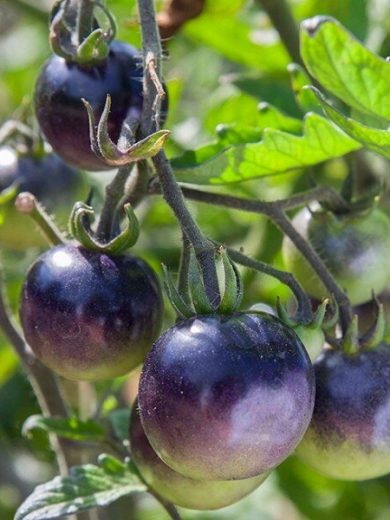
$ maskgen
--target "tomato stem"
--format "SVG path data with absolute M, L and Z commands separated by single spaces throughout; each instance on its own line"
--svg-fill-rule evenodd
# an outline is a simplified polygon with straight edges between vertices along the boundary
M 297 319 L 300 323 L 305 324 L 311 323 L 313 316 L 310 299 L 300 284 L 291 273 L 277 269 L 264 262 L 253 259 L 240 252 L 230 248 L 227 249 L 230 258 L 238 264 L 268 275 L 278 280 L 290 288 L 296 299 L 298 304 L 297 315 Z
M 179 221 L 182 231 L 187 237 L 193 248 L 201 269 L 208 297 L 212 306 L 217 307 L 220 301 L 220 296 L 215 261 L 215 247 L 202 233 L 188 209 L 183 195 L 174 175 L 171 165 L 164 152 L 160 151 L 152 160 L 159 178 L 163 196 Z M 150 68 L 145 64 L 153 62 L 154 72 L 160 81 L 161 75 L 160 71 L 162 50 L 155 14 L 154 4 L 152 0 L 138 0 L 138 7 L 140 16 L 144 58 L 144 91 L 143 110 L 141 126 L 141 132 L 143 136 L 150 135 L 156 128 L 161 98 L 158 94 L 156 83 L 151 74 Z
M 269 202 L 243 198 L 207 192 L 195 189 L 183 188 L 183 193 L 187 198 L 201 202 L 228 207 L 239 210 L 262 214 L 268 217 L 283 233 L 287 235 L 315 271 L 339 307 L 340 313 L 340 321 L 343 333 L 347 330 L 352 318 L 352 312 L 349 300 L 347 296 L 338 285 L 322 260 L 312 247 L 295 229 L 286 215 L 285 211 L 303 206 L 311 202 L 329 200 L 348 206 L 335 191 L 328 187 L 318 187 L 285 199 Z M 157 189 L 154 185 L 153 190 Z

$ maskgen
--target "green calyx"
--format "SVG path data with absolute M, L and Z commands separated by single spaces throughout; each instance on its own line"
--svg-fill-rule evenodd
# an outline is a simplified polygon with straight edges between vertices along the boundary
M 94 211 L 92 207 L 82 202 L 77 202 L 74 206 L 70 217 L 69 226 L 70 232 L 73 236 L 81 245 L 87 249 L 109 254 L 112 255 L 119 255 L 123 253 L 129 248 L 133 246 L 137 240 L 139 235 L 139 226 L 138 221 L 130 204 L 125 204 L 124 209 L 127 220 L 125 228 L 117 236 L 106 242 L 101 241 L 94 233 L 91 227 L 91 220 L 94 216 Z
M 359 335 L 358 318 L 355 314 L 343 338 L 341 344 L 342 349 L 345 354 L 352 355 L 357 354 L 363 350 L 375 349 L 376 348 L 385 341 L 387 326 L 385 318 L 384 309 L 383 305 L 374 296 L 373 298 L 376 304 L 377 310 L 375 318 L 372 325 L 363 336 Z
M 116 23 L 111 13 L 103 3 L 96 0 L 81 1 L 69 0 L 60 0 L 54 4 L 51 15 L 50 36 L 50 42 L 54 52 L 68 61 L 73 62 L 86 67 L 98 65 L 105 61 L 108 55 L 110 43 L 114 39 L 116 31 Z M 105 16 L 105 28 L 100 27 L 94 14 L 97 9 Z
M 197 260 L 193 252 L 190 253 L 188 272 L 188 282 L 189 294 L 183 294 L 175 285 L 171 275 L 165 266 L 163 266 L 165 277 L 164 283 L 168 297 L 179 318 L 186 319 L 196 315 L 215 314 L 232 314 L 239 308 L 243 294 L 241 278 L 237 268 L 228 255 L 225 249 L 221 246 L 217 251 L 216 264 L 220 288 L 221 298 L 217 307 L 211 303 L 207 294 L 201 269 Z
M 325 299 L 318 307 L 313 316 L 313 319 L 308 323 L 302 323 L 298 320 L 290 317 L 286 309 L 281 303 L 279 298 L 277 298 L 276 306 L 278 317 L 296 333 L 304 345 L 312 361 L 316 359 L 323 349 L 325 342 L 325 335 L 324 330 L 334 327 L 338 319 L 338 311 L 336 310 L 330 318 L 325 321 L 325 315 L 329 300 Z

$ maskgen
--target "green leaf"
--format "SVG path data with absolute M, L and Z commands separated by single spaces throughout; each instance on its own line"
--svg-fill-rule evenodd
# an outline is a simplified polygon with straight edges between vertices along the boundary
M 25 422 L 22 429 L 23 435 L 27 435 L 34 429 L 41 429 L 59 436 L 65 438 L 77 441 L 87 441 L 96 442 L 103 441 L 106 437 L 104 428 L 93 420 L 82 421 L 76 417 L 64 418 L 48 418 L 41 415 L 32 415 Z
M 303 111 L 304 112 L 308 112 L 312 111 L 317 112 L 321 109 L 319 109 L 317 100 L 314 94 L 310 90 L 302 88 L 312 84 L 311 80 L 304 70 L 300 65 L 295 63 L 288 64 L 288 71 L 290 75 L 291 86 L 295 96 L 296 101 Z
M 311 86 L 311 88 L 317 96 L 327 116 L 345 132 L 357 141 L 361 143 L 371 150 L 376 152 L 390 159 L 390 132 L 386 130 L 370 127 L 344 115 L 329 104 L 318 90 Z
M 388 94 L 390 90 L 390 64 L 364 47 L 354 36 L 335 20 L 328 17 L 319 16 L 303 21 L 301 28 L 301 54 L 307 68 L 312 75 L 330 92 L 355 109 L 390 121 L 390 99 Z
M 199 164 L 193 163 L 192 167 L 180 168 L 177 162 L 173 161 L 176 175 L 178 181 L 195 184 L 224 184 L 235 183 L 262 177 L 280 174 L 314 165 L 329 159 L 339 157 L 354 150 L 359 149 L 361 145 L 341 131 L 337 126 L 317 114 L 310 113 L 305 116 L 303 132 L 301 136 L 269 128 L 264 130 L 262 142 L 232 147 L 218 154 Z M 205 157 L 201 149 L 192 153 L 192 158 Z
M 129 466 L 122 463 L 110 455 L 100 455 L 99 460 L 99 466 L 89 464 L 71 468 L 67 477 L 57 477 L 45 484 L 38 486 L 19 508 L 16 513 L 15 520 L 51 520 L 97 507 L 103 507 L 130 493 L 145 491 L 146 488 Z

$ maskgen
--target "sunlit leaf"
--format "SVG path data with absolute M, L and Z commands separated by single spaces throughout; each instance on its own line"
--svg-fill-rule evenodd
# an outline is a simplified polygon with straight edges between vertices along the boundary
M 368 50 L 348 31 L 337 21 L 328 17 L 319 16 L 307 20 L 301 24 L 301 51 L 305 64 L 309 71 L 326 89 L 349 105 L 361 111 L 390 121 L 390 63 Z
M 92 508 L 105 506 L 130 493 L 144 491 L 145 487 L 134 472 L 129 467 L 113 457 L 108 455 L 100 455 L 99 460 L 99 466 L 89 464 L 71 468 L 68 477 L 56 477 L 48 483 L 38 486 L 19 508 L 14 520 L 50 520 L 81 512 Z
M 67 439 L 82 441 L 102 441 L 105 437 L 105 432 L 101 425 L 92 420 L 83 421 L 75 417 L 64 418 L 46 417 L 39 415 L 32 415 L 25 422 L 22 429 L 24 435 L 28 435 L 33 429 L 41 429 Z
M 270 128 L 264 130 L 262 142 L 231 147 L 208 159 L 204 160 L 207 156 L 202 149 L 192 152 L 192 167 L 183 167 L 184 162 L 183 157 L 173 163 L 177 179 L 182 182 L 197 184 L 229 184 L 272 175 L 276 175 L 314 165 L 326 160 L 341 156 L 354 150 L 359 149 L 361 145 L 349 137 L 335 125 L 317 114 L 311 113 L 305 117 L 303 134 L 299 136 Z M 205 161 L 200 163 L 195 162 L 200 157 Z M 206 149 L 210 154 L 210 146 Z
M 357 141 L 361 143 L 370 149 L 390 159 L 390 131 L 376 128 L 368 126 L 346 116 L 329 104 L 317 89 L 313 89 L 317 96 L 327 116 L 345 132 Z

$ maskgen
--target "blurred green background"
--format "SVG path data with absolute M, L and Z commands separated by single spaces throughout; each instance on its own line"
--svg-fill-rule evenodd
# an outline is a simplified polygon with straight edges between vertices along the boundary
M 170 94 L 170 112 L 166 127 L 173 131 L 167 150 L 171 157 L 213 139 L 217 124 L 239 121 L 250 123 L 259 101 L 268 101 L 291 115 L 303 117 L 292 94 L 286 69 L 289 58 L 267 17 L 256 2 L 239 0 L 209 0 L 202 15 L 189 23 L 166 44 L 165 76 Z M 324 478 L 291 457 L 253 494 L 236 505 L 211 514 L 182 511 L 183 518 L 269 520 L 385 520 L 390 518 L 390 477 L 361 483 L 338 482 Z M 28 439 L 22 437 L 21 428 L 28 415 L 40 412 L 31 389 L 10 346 L 3 337 L 0 342 L 0 520 L 11 519 L 17 507 L 36 485 L 51 478 L 57 471 L 45 434 L 36 434 Z M 52 2 L 48 0 L 0 0 L 0 123 L 17 114 L 30 114 L 35 79 L 42 64 L 49 55 L 47 14 Z M 216 240 L 237 247 L 243 246 L 248 254 L 282 268 L 280 246 L 282 237 L 276 229 L 261 217 L 191 203 L 190 207 L 205 233 Z M 373 50 L 384 56 L 390 55 L 390 0 L 290 0 L 296 21 L 318 14 L 328 14 L 337 18 Z M 133 252 L 149 260 L 158 272 L 162 262 L 175 272 L 180 252 L 180 234 L 170 211 L 158 196 L 142 202 L 137 209 L 143 232 Z M 267 178 L 221 189 L 227 192 L 273 200 L 310 186 L 310 172 L 296 172 L 273 178 Z M 27 266 L 40 254 L 37 248 L 17 253 L 2 247 L 2 263 L 10 303 L 16 316 L 20 289 Z M 245 307 L 263 301 L 274 305 L 276 296 L 289 299 L 288 290 L 273 279 L 244 270 Z M 109 519 L 123 518 L 142 520 L 163 519 L 167 516 L 151 496 L 141 495 L 112 507 Z M 118 38 L 139 46 L 140 39 L 134 0 L 107 0 L 118 21 Z M 107 410 L 118 405 L 126 406 L 134 399 L 137 373 L 115 384 L 116 394 L 104 403 Z M 347 162 L 341 159 L 322 166 L 319 176 L 338 187 L 347 173 Z M 90 174 L 90 180 L 101 188 L 111 174 Z M 165 327 L 171 325 L 175 317 L 167 304 Z M 71 397 L 77 390 L 73 383 L 67 385 Z M 96 394 L 104 392 L 104 385 L 97 385 Z

